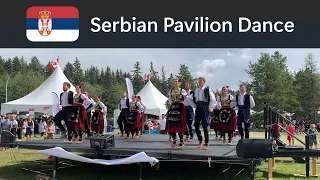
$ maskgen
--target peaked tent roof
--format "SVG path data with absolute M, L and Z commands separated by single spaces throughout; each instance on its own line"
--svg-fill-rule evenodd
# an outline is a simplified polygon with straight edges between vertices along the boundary
M 37 112 L 43 112 L 39 110 L 39 109 L 50 106 L 51 108 L 52 104 L 52 92 L 54 92 L 58 94 L 59 95 L 62 91 L 62 86 L 63 82 L 69 82 L 71 85 L 71 90 L 75 92 L 75 88 L 70 82 L 64 74 L 59 66 L 56 67 L 56 68 L 47 80 L 44 82 L 36 89 L 29 94 L 19 99 L 5 103 L 1 103 L 1 113 L 3 114 L 7 113 L 11 113 L 12 110 L 21 111 L 28 111 L 28 109 L 33 108 Z
M 167 110 L 165 104 L 168 98 L 161 93 L 152 83 L 153 82 L 149 81 L 148 82 L 141 90 L 137 95 L 141 97 L 142 102 L 147 108 L 145 112 L 146 114 L 150 114 L 154 115 L 159 116 L 162 114 L 166 114 Z

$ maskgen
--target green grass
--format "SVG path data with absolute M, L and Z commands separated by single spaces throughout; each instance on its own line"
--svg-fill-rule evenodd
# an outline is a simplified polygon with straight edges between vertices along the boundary
M 218 175 L 222 168 L 213 166 L 209 169 L 207 164 L 197 164 L 197 165 L 186 163 L 179 164 L 171 163 L 160 163 L 160 170 L 156 170 L 145 164 L 144 169 L 144 180 L 192 180 L 194 179 L 209 180 L 218 179 L 216 180 L 231 179 L 236 174 L 240 167 L 235 167 L 235 170 L 232 169 L 221 175 Z M 83 164 L 78 167 L 67 168 L 58 170 L 58 179 L 61 180 L 133 180 L 138 179 L 138 165 L 108 166 L 89 164 Z M 43 160 L 43 156 L 38 151 L 22 149 L 9 149 L 5 151 L 0 151 L 0 180 L 29 180 L 34 178 L 35 174 L 21 170 L 22 167 L 28 168 L 34 170 L 42 170 L 45 168 L 40 164 L 35 164 L 35 160 Z M 292 179 L 296 180 L 301 179 L 316 179 L 314 178 L 308 178 L 294 177 L 294 174 L 305 174 L 305 165 L 301 164 L 293 163 L 293 160 L 286 158 L 282 158 L 281 161 L 276 163 L 276 167 L 273 174 L 274 180 L 285 180 Z M 257 168 L 256 175 L 256 180 L 264 180 L 267 176 L 267 164 L 266 162 Z M 237 179 L 238 180 L 245 180 L 249 175 L 249 171 L 245 169 Z M 263 138 L 264 134 L 260 132 L 261 133 L 251 133 L 251 137 Z M 286 143 L 286 134 L 282 134 L 282 140 Z M 52 176 L 52 171 L 47 171 L 47 176 Z M 317 169 L 320 175 L 320 164 Z M 297 135 L 302 139 L 303 139 L 303 135 Z M 48 164 L 53 163 L 51 160 Z M 94 158 L 94 156 L 88 156 Z

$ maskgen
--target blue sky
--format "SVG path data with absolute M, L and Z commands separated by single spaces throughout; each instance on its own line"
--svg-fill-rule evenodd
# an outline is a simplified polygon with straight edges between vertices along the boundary
M 149 69 L 149 65 L 152 60 L 156 69 L 160 72 L 162 64 L 166 68 L 167 74 L 173 73 L 176 74 L 179 69 L 179 64 L 185 63 L 195 77 L 202 76 L 206 77 L 208 84 L 214 89 L 219 88 L 228 84 L 232 89 L 237 89 L 239 81 L 245 81 L 250 80 L 245 71 L 248 67 L 249 61 L 256 62 L 262 52 L 272 53 L 278 50 L 288 58 L 288 67 L 292 70 L 297 70 L 301 68 L 304 62 L 305 57 L 310 53 L 314 54 L 316 61 L 320 56 L 320 49 L 253 49 L 249 48 L 241 49 L 30 49 L 0 49 L 0 55 L 4 58 L 18 56 L 22 56 L 27 60 L 36 55 L 42 63 L 46 63 L 50 60 L 54 60 L 59 56 L 62 68 L 68 61 L 74 61 L 77 56 L 85 69 L 91 65 L 101 67 L 109 66 L 114 70 L 118 68 L 130 72 L 135 61 L 140 61 L 143 73 L 148 73 Z

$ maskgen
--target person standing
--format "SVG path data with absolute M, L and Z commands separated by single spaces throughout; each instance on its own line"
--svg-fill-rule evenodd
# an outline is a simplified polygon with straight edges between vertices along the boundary
M 21 116 L 17 116 L 18 129 L 17 130 L 18 141 L 21 141 L 22 139 L 22 135 L 23 121 L 20 117 Z
M 71 143 L 72 141 L 72 133 L 68 128 L 69 127 L 68 125 L 71 113 L 73 108 L 72 103 L 73 105 L 73 100 L 74 92 L 70 90 L 71 84 L 68 82 L 64 82 L 63 85 L 63 91 L 60 95 L 60 104 L 62 107 L 62 109 L 57 113 L 53 119 L 53 120 L 55 124 L 61 131 L 61 136 L 64 140 L 64 138 L 67 130 L 68 132 L 68 139 L 63 142 L 67 143 Z M 64 121 L 65 124 L 67 128 L 66 128 L 62 125 L 61 121 Z
M 139 110 L 140 112 L 140 126 L 141 124 L 140 131 L 140 136 L 144 135 L 143 134 L 143 129 L 144 125 L 145 115 L 146 106 L 143 104 L 140 96 L 139 95 L 137 101 L 139 102 L 142 107 L 143 108 Z
M 238 111 L 237 116 L 237 120 L 238 130 L 242 139 L 246 138 L 247 140 L 249 137 L 249 129 L 251 124 L 250 119 L 250 111 L 255 105 L 255 103 L 253 97 L 245 92 L 247 91 L 246 86 L 242 84 L 241 86 L 240 84 L 240 94 L 236 95 L 235 102 L 236 100 L 236 104 Z M 244 126 L 244 131 L 243 128 L 243 124 Z
M 199 86 L 194 92 L 192 96 L 189 96 L 189 99 L 192 99 L 192 101 L 188 101 L 194 103 L 192 104 L 196 106 L 195 117 L 195 122 L 194 124 L 196 133 L 199 141 L 198 148 L 201 149 L 207 150 L 209 145 L 209 126 L 210 112 L 214 112 L 213 111 L 216 105 L 217 104 L 216 99 L 212 91 L 212 90 L 207 87 L 204 87 L 206 80 L 204 77 L 199 77 L 198 80 L 198 86 Z M 204 133 L 204 141 L 203 143 L 203 138 L 200 129 L 200 124 L 202 124 L 202 126 Z
M 187 93 L 184 89 L 180 88 L 181 82 L 182 84 L 182 79 L 177 79 L 173 81 L 173 87 L 169 92 L 169 99 L 170 107 L 168 111 L 168 116 L 167 120 L 166 129 L 165 129 L 171 136 L 173 140 L 173 142 L 172 147 L 180 149 L 184 147 L 184 143 L 183 134 L 184 133 L 188 132 L 187 123 L 187 119 L 186 108 L 184 104 L 183 103 L 186 98 Z M 177 147 L 177 134 L 178 134 L 180 141 L 179 145 Z
M 128 139 L 131 132 L 132 139 L 135 138 L 137 138 L 135 139 L 139 138 L 139 131 L 141 126 L 140 123 L 141 123 L 140 118 L 140 114 L 139 110 L 144 109 L 138 101 L 138 96 L 133 96 L 129 106 L 129 111 L 130 109 L 129 115 L 127 119 L 124 127 L 127 135 L 126 138 Z M 136 134 L 136 136 L 134 137 L 134 134 Z
M 96 99 L 96 103 L 94 107 L 94 110 L 91 121 L 91 129 L 93 132 L 94 133 L 98 133 L 103 134 L 104 130 L 104 115 L 107 114 L 107 108 L 104 103 L 101 102 L 101 96 L 97 96 Z
M 88 122 L 89 123 L 85 124 L 85 132 L 87 137 L 90 136 L 91 132 L 90 129 L 90 122 L 92 114 L 92 110 L 94 109 L 94 103 L 93 103 L 94 101 L 90 98 L 89 98 L 88 93 L 89 92 L 85 92 L 84 94 L 91 100 L 89 101 L 85 101 L 88 103 L 84 104 L 84 105 L 87 110 L 88 108 L 87 112 L 87 116 Z
M 16 138 L 18 126 L 18 124 L 16 120 L 16 116 L 11 116 L 10 121 L 10 131 L 14 136 Z
M 46 127 L 47 125 L 44 119 L 42 118 L 40 118 L 38 125 L 39 130 L 38 130 L 41 136 L 41 138 L 45 136 L 44 135 L 46 131 Z
M 121 136 L 122 138 L 124 135 L 124 125 L 126 122 L 130 112 L 129 110 L 130 102 L 129 98 L 127 98 L 127 95 L 124 91 L 122 94 L 122 98 L 120 99 L 118 107 L 121 111 L 117 121 L 119 128 L 120 128 Z
M 187 123 L 188 131 L 186 134 L 186 138 L 185 141 L 192 142 L 193 140 L 193 130 L 192 126 L 194 121 L 194 111 L 192 107 L 188 102 L 188 99 L 186 98 L 183 103 L 184 103 L 186 110 Z M 186 82 L 185 85 L 186 96 L 192 95 L 193 93 L 190 88 L 190 83 L 188 82 Z
M 159 120 L 160 130 L 159 134 L 167 134 L 167 131 L 165 130 L 166 124 L 166 118 L 164 114 L 162 114 L 160 119 Z

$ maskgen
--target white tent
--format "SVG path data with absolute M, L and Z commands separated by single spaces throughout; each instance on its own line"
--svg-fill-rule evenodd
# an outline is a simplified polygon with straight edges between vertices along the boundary
M 145 114 L 149 114 L 159 116 L 162 114 L 166 114 L 167 110 L 165 104 L 168 98 L 161 93 L 151 82 L 152 81 L 148 81 L 148 82 L 143 88 L 143 89 L 136 95 L 141 97 L 142 102 L 147 108 L 145 112 Z
M 62 91 L 62 86 L 64 82 L 69 82 L 71 85 L 71 90 L 75 92 L 75 88 L 70 82 L 64 74 L 59 66 L 57 66 L 49 78 L 42 84 L 39 87 L 29 94 L 19 99 L 5 103 L 1 103 L 1 114 L 5 114 L 10 113 L 14 111 L 16 112 L 23 111 L 28 111 L 32 109 L 32 111 L 37 112 L 49 114 L 52 114 L 52 92 L 54 92 L 59 95 Z

